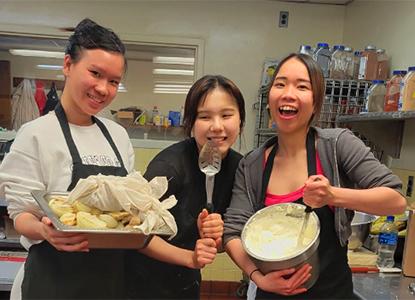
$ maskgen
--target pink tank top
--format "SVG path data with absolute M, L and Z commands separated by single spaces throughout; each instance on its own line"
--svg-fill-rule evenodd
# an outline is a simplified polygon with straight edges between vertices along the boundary
M 293 202 L 303 197 L 303 194 L 304 186 L 303 186 L 297 190 L 287 194 L 283 195 L 276 195 L 272 194 L 267 191 L 266 193 L 265 200 L 265 206 L 269 206 L 275 204 L 291 202 Z M 324 175 L 323 172 L 320 159 L 318 154 L 316 151 L 316 167 L 317 175 Z

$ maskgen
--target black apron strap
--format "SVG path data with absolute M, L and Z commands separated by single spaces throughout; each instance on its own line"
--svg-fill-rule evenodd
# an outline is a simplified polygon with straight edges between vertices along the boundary
M 55 112 L 63 133 L 68 147 L 73 161 L 73 164 L 81 164 L 82 162 L 81 158 L 78 151 L 71 134 L 70 131 L 69 124 L 66 115 L 62 106 L 60 102 L 59 102 L 55 108 Z
M 124 168 L 124 164 L 121 156 L 111 136 L 108 131 L 108 130 L 105 126 L 99 119 L 94 116 L 92 116 L 93 121 L 94 121 L 101 130 L 104 135 L 109 143 L 117 158 L 120 164 L 120 166 Z
M 314 129 L 310 128 L 307 135 L 306 144 L 307 160 L 308 176 L 315 175 L 317 174 L 316 165 L 316 161 L 315 138 Z M 263 173 L 262 180 L 261 198 L 263 203 L 265 203 L 266 193 L 272 171 L 272 169 L 277 150 L 278 146 L 278 140 L 277 140 L 267 159 Z

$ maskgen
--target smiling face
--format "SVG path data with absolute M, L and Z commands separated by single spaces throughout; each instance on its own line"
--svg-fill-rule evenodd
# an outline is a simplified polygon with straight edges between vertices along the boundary
M 74 62 L 69 55 L 65 55 L 63 72 L 66 78 L 64 93 L 62 96 L 62 100 L 68 120 L 75 118 L 76 119 L 82 120 L 79 125 L 90 120 L 90 116 L 96 114 L 111 103 L 116 95 L 119 83 L 124 72 L 124 58 L 121 54 L 98 49 L 89 50 L 83 49 L 79 60 Z
M 236 100 L 227 92 L 220 88 L 215 88 L 208 93 L 204 101 L 201 101 L 198 107 L 196 120 L 194 124 L 192 132 L 195 139 L 200 150 L 207 140 L 212 140 L 224 157 L 235 142 L 240 132 L 240 126 L 241 120 Z
M 291 132 L 301 130 L 306 130 L 314 112 L 313 93 L 309 75 L 306 66 L 299 60 L 295 58 L 290 58 L 279 69 L 269 93 L 269 107 L 272 118 L 276 124 L 279 132 Z

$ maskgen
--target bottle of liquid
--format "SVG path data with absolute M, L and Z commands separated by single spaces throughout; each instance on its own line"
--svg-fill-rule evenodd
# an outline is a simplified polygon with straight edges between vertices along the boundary
M 393 111 L 397 111 L 399 102 L 401 84 L 406 73 L 406 71 L 404 70 L 395 70 L 394 69 L 392 78 L 387 82 L 386 89 L 386 90 L 384 112 Z
M 358 80 L 359 75 L 360 61 L 361 52 L 360 51 L 356 51 L 354 52 L 353 61 L 353 75 L 352 79 L 357 80 Z
M 329 77 L 329 69 L 331 58 L 331 52 L 329 49 L 329 45 L 326 43 L 318 43 L 315 51 L 313 55 L 314 60 L 315 60 L 322 70 L 324 77 Z
M 384 49 L 377 49 L 376 54 L 377 52 L 377 74 L 376 79 L 385 80 L 388 78 L 389 74 L 389 59 Z
M 160 117 L 159 112 L 157 106 L 154 106 L 152 112 L 151 120 L 153 125 L 157 125 L 158 122 L 159 124 Z
M 301 45 L 299 51 L 300 54 L 307 54 L 305 55 L 313 56 L 313 52 L 310 45 Z
M 398 236 L 398 230 L 394 222 L 394 216 L 388 216 L 385 223 L 381 227 L 378 239 L 379 244 L 377 253 L 378 255 L 377 261 L 376 263 L 379 268 L 390 268 L 394 267 L 394 254 L 397 246 Z
M 398 107 L 399 105 L 398 110 L 407 111 L 414 111 L 415 109 L 415 66 L 411 66 L 410 68 L 409 66 L 408 72 L 404 78 L 403 83 L 402 87 L 401 85 L 400 97 Z
M 353 61 L 354 57 L 353 53 L 352 48 L 348 47 L 345 47 L 344 52 L 344 67 L 343 65 L 345 72 L 345 79 L 353 79 Z
M 372 85 L 369 89 L 367 94 L 364 112 L 382 112 L 384 109 L 384 101 L 386 92 L 386 88 L 383 80 L 372 80 Z
M 375 80 L 377 76 L 377 58 L 376 47 L 369 44 L 361 54 L 360 60 L 359 77 L 358 79 L 363 80 Z
M 335 45 L 333 49 L 334 50 L 331 57 L 330 66 L 330 78 L 337 79 L 345 79 L 344 64 L 344 57 L 345 59 L 344 50 L 344 46 L 342 45 Z

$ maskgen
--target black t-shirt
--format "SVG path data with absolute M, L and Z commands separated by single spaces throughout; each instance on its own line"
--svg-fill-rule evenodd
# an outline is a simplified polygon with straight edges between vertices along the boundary
M 157 176 L 166 176 L 169 181 L 168 189 L 164 198 L 174 194 L 178 202 L 170 211 L 175 218 L 178 228 L 178 233 L 170 243 L 179 247 L 193 250 L 196 242 L 199 237 L 197 226 L 197 218 L 199 214 L 206 205 L 205 174 L 200 171 L 198 164 L 199 151 L 194 137 L 175 144 L 161 151 L 149 164 L 144 176 L 148 181 Z M 185 287 L 194 280 L 200 280 L 200 271 L 160 262 L 140 254 L 133 253 L 134 258 L 128 260 L 127 265 L 134 261 L 132 265 L 136 274 L 144 274 L 146 284 L 139 284 L 138 289 L 152 289 L 156 280 L 160 286 L 163 281 L 167 283 L 162 287 L 171 288 Z M 222 161 L 220 173 L 216 174 L 213 195 L 213 203 L 216 213 L 224 214 L 230 202 L 235 173 L 242 155 L 231 149 Z

